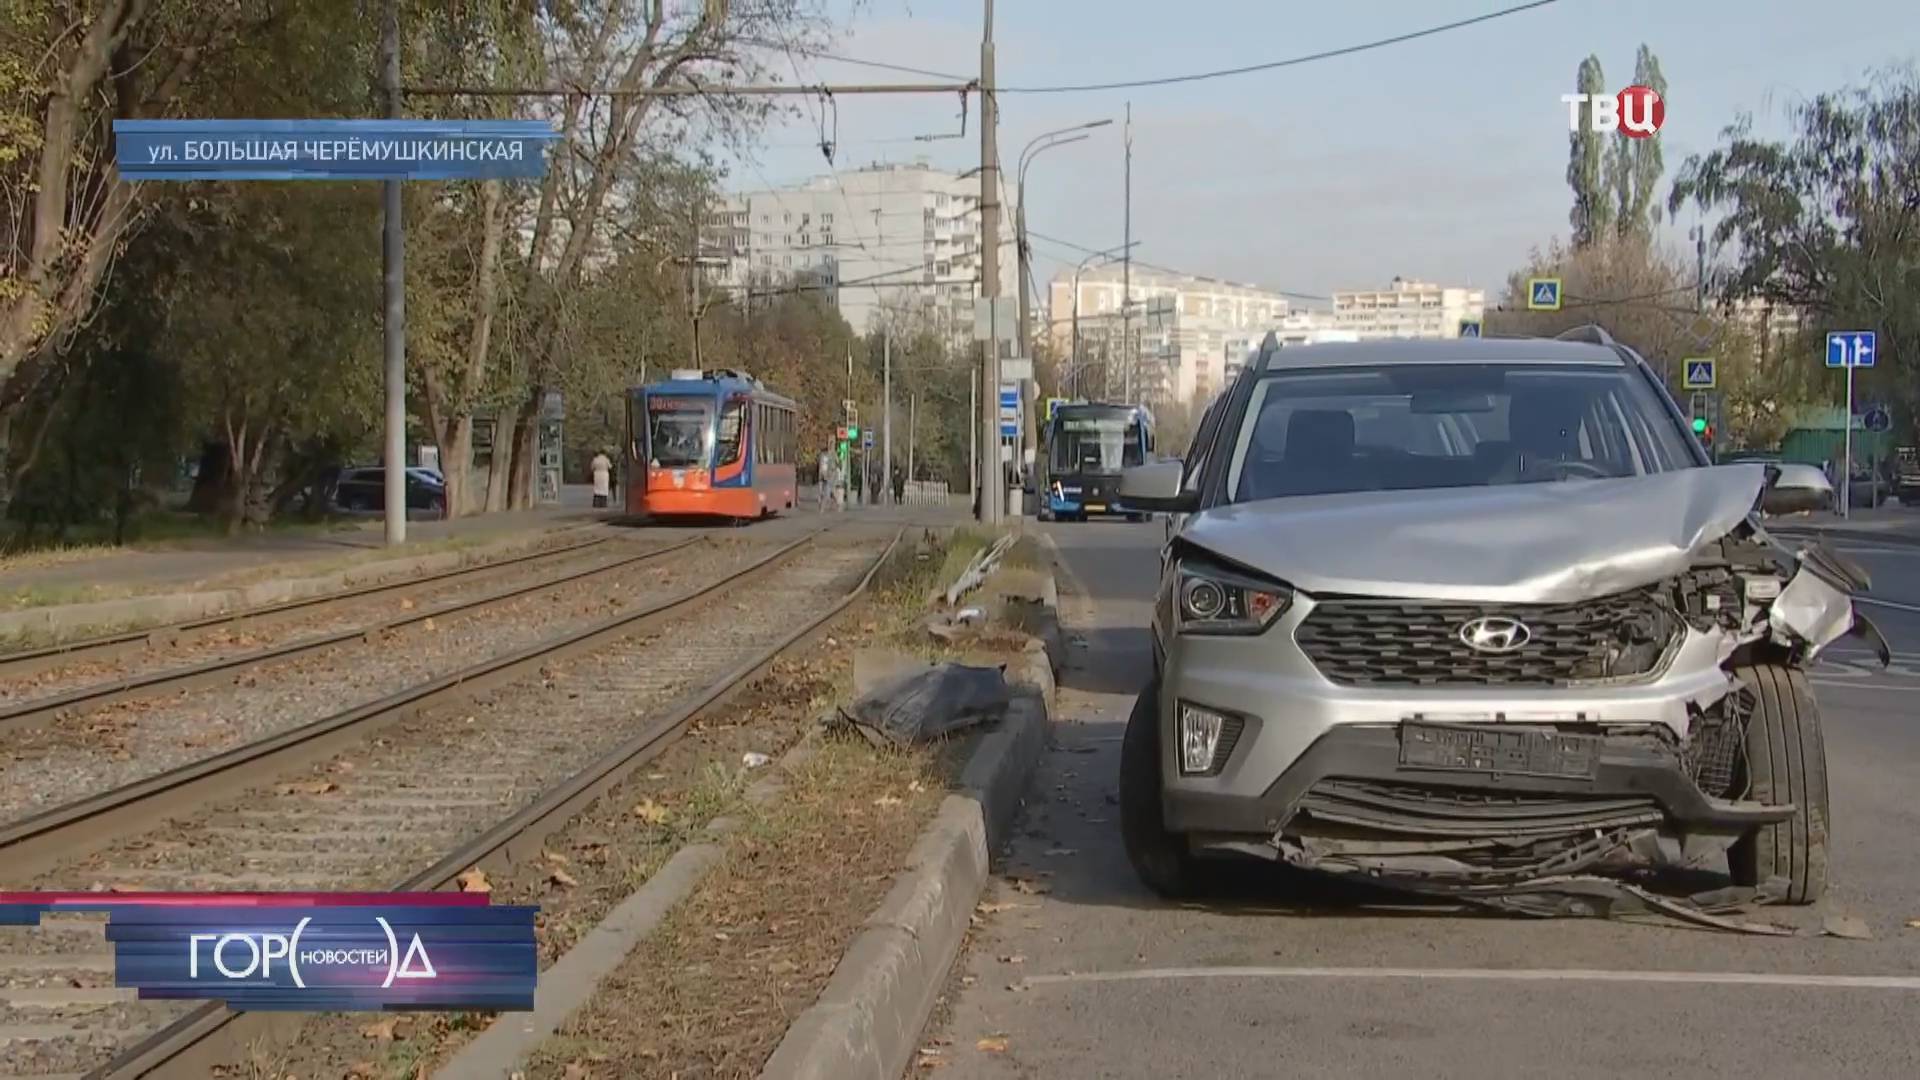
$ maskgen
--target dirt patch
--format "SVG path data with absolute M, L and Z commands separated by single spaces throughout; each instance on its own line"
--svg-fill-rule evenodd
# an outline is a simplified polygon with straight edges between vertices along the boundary
M 530 1078 L 647 1076 L 754 1077 L 795 1016 L 813 1003 L 868 915 L 885 894 L 917 836 L 945 794 L 924 752 L 876 751 L 860 740 L 833 739 L 799 770 L 782 798 L 747 813 L 745 827 L 729 839 L 722 865 L 604 983 L 590 1006 L 575 1016 L 525 1064 Z

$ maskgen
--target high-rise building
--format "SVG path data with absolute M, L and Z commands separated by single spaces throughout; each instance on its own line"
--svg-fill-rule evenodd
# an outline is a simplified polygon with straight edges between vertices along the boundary
M 731 291 L 737 301 L 756 302 L 769 293 L 792 287 L 816 288 L 827 293 L 856 332 L 867 332 L 881 308 L 908 309 L 925 315 L 956 336 L 972 334 L 974 301 L 981 282 L 979 181 L 926 166 L 880 164 L 815 178 L 792 186 L 736 193 L 709 212 L 703 237 L 705 280 Z M 1002 295 L 1016 303 L 1016 259 L 1011 227 L 1014 207 L 1008 201 L 1002 205 L 1000 276 Z
M 1131 272 L 1132 317 L 1123 321 L 1121 303 L 1124 269 L 1113 264 L 1081 272 L 1077 283 L 1081 350 L 1076 364 L 1082 376 L 1071 390 L 1085 396 L 1119 396 L 1131 382 L 1134 397 L 1152 406 L 1208 400 L 1225 386 L 1227 342 L 1251 337 L 1255 343 L 1288 314 L 1286 296 L 1257 286 L 1135 268 Z M 1050 337 L 1058 355 L 1068 356 L 1074 347 L 1075 277 L 1067 270 L 1052 280 L 1049 298 Z M 1131 381 L 1120 339 L 1123 322 L 1130 324 L 1134 352 Z
M 1461 320 L 1480 320 L 1485 307 L 1484 290 L 1439 285 L 1395 277 L 1389 288 L 1380 290 L 1343 290 L 1332 293 L 1333 328 L 1356 332 L 1362 340 L 1389 338 L 1458 338 Z

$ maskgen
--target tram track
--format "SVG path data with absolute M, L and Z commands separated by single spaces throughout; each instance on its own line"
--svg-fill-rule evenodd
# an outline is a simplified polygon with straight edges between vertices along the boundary
M 701 581 L 718 580 L 765 549 L 764 542 L 707 537 L 641 551 L 608 562 L 541 578 L 472 600 L 411 611 L 369 627 L 176 671 L 160 683 L 132 690 L 106 683 L 88 704 L 43 711 L 37 724 L 0 742 L 0 828 L 43 810 L 148 778 L 448 676 L 469 667 L 478 658 L 505 655 L 561 633 L 658 603 Z
M 0 652 L 0 686 L 53 669 L 103 662 L 133 654 L 179 647 L 207 635 L 223 631 L 257 631 L 286 622 L 386 597 L 400 597 L 457 583 L 466 583 L 527 568 L 530 564 L 577 555 L 619 542 L 611 535 L 604 535 L 539 547 L 529 551 L 421 575 L 407 575 L 309 597 L 52 643 L 44 646 Z M 588 532 L 584 529 L 568 529 L 554 535 L 551 539 Z
M 0 860 L 9 865 L 7 887 L 222 889 L 357 888 L 440 889 L 467 867 L 509 864 L 537 855 L 543 839 L 788 649 L 816 631 L 861 595 L 898 544 L 899 535 L 875 558 L 871 545 L 827 544 L 817 531 L 776 549 L 722 579 L 646 609 L 627 613 L 475 665 L 449 678 L 234 753 L 59 809 L 0 831 Z M 7 1044 L 0 1042 L 0 1069 L 92 1067 L 102 1077 L 206 1075 L 239 1047 L 287 1019 L 231 1014 L 219 1006 L 95 999 L 87 993 L 111 983 L 98 969 L 104 941 L 80 928 L 49 936 L 35 965 L 45 978 L 60 976 L 63 955 L 74 958 L 67 982 L 50 994 L 92 1021 L 49 1042 L 66 1046 L 50 1058 L 11 1060 Z M 0 1032 L 61 1011 L 17 1000 L 24 990 L 0 986 Z M 116 1051 L 104 1065 L 101 1037 L 111 1030 Z M 40 876 L 18 881 L 14 865 Z

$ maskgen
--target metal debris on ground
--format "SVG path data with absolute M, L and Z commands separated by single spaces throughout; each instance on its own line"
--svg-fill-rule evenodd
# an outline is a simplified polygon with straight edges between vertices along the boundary
M 926 624 L 927 632 L 939 641 L 950 643 L 967 633 L 978 629 L 985 624 L 985 611 L 977 607 L 968 607 L 951 613 L 937 612 L 929 617 Z
M 949 662 L 900 672 L 884 680 L 826 718 L 829 727 L 851 726 L 876 745 L 921 745 L 974 726 L 998 721 L 1007 709 L 1011 697 L 1002 667 L 977 667 Z
M 959 598 L 981 585 L 1018 539 L 1015 534 L 1009 533 L 1001 537 L 991 546 L 976 554 L 966 569 L 946 591 L 944 596 L 946 605 L 950 607 L 957 603 Z

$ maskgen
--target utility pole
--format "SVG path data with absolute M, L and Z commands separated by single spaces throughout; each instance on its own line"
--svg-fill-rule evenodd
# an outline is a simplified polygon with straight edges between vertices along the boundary
M 914 470 L 915 447 L 917 435 L 917 393 L 910 395 L 909 426 L 906 466 L 906 478 L 908 482 L 913 482 L 917 479 Z
M 1126 246 L 1123 251 L 1123 290 L 1121 300 L 1122 326 L 1121 347 L 1122 351 L 1124 400 L 1130 403 L 1134 400 L 1133 387 L 1135 356 L 1131 341 L 1131 302 L 1130 275 L 1132 242 L 1131 237 L 1131 106 L 1129 101 L 1126 107 L 1126 122 L 1124 140 L 1124 152 L 1125 156 L 1124 179 L 1123 241 Z
M 892 402 L 891 393 L 891 339 L 890 326 L 883 325 L 883 365 L 882 474 L 880 484 L 880 503 L 891 504 L 893 487 L 891 477 L 893 463 L 891 437 Z
M 406 541 L 406 458 L 404 247 L 402 191 L 404 181 L 396 178 L 383 181 L 384 337 L 385 422 L 384 487 L 385 543 L 398 546 Z M 386 95 L 388 119 L 399 119 L 402 113 L 401 68 L 398 0 L 385 0 L 383 34 L 383 89 Z M 469 470 L 470 462 L 443 462 L 445 469 Z
M 999 364 L 997 302 L 1000 295 L 999 268 L 999 227 L 997 131 L 997 103 L 994 94 L 993 0 L 984 0 L 983 36 L 980 51 L 981 125 L 980 206 L 981 212 L 982 295 L 989 301 L 990 324 L 981 369 L 976 426 L 980 429 L 976 456 L 979 481 L 977 520 L 983 524 L 998 525 L 1005 509 L 1001 489 L 999 418 Z
M 704 371 L 701 342 L 702 301 L 701 294 L 701 203 L 697 197 L 692 206 L 691 219 L 691 247 L 689 261 L 693 358 L 695 368 Z
M 1696 244 L 1697 274 L 1696 279 L 1696 310 L 1700 313 L 1705 313 L 1705 303 L 1704 288 L 1705 232 L 1703 226 L 1696 225 L 1693 231 Z

